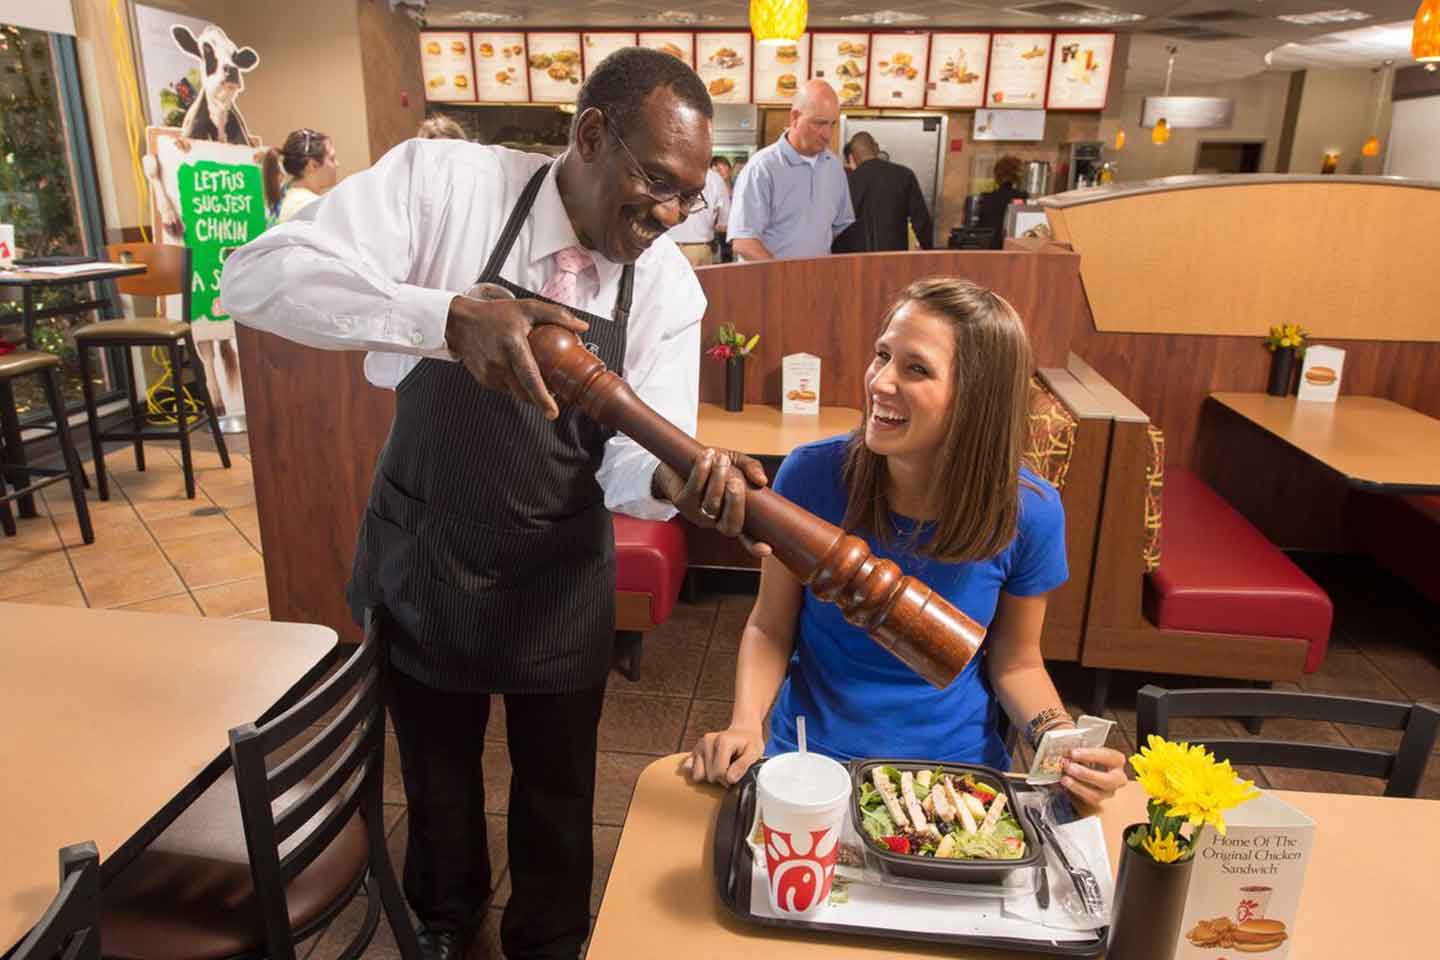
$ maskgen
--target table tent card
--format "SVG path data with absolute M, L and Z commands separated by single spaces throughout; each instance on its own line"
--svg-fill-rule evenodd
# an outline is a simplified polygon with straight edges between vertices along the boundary
M 791 414 L 819 415 L 820 410 L 820 382 L 821 360 L 818 356 L 806 353 L 798 353 L 785 356 L 782 361 L 782 386 L 783 392 L 782 413 Z
M 1174 960 L 1218 960 L 1262 952 L 1270 960 L 1284 960 L 1288 955 L 1309 856 L 1314 843 L 1315 821 L 1272 794 L 1264 793 L 1226 815 L 1227 832 L 1224 836 L 1207 827 L 1197 850 Z
M 1324 346 L 1310 346 L 1306 349 L 1297 398 L 1302 401 L 1334 402 L 1339 394 L 1345 353 L 1343 349 Z

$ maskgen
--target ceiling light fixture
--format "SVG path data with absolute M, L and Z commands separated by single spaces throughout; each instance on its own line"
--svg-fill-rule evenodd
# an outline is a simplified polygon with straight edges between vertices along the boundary
M 1079 25 L 1101 26 L 1135 22 L 1147 19 L 1144 15 L 1117 11 L 1103 11 L 1097 10 L 1093 12 L 1062 14 L 1056 15 L 1053 19 L 1068 23 Z
M 1367 139 L 1362 148 L 1362 157 L 1377 157 L 1380 153 L 1380 142 L 1378 138 L 1379 121 L 1387 82 L 1391 74 L 1390 69 L 1394 61 L 1386 60 L 1383 66 L 1374 69 L 1378 79 L 1377 88 L 1377 96 L 1372 125 L 1372 135 Z
M 518 15 L 505 13 L 489 12 L 467 10 L 456 14 L 456 19 L 472 25 L 492 25 L 512 23 L 523 19 Z
M 881 10 L 871 13 L 852 14 L 840 17 L 842 21 L 853 23 L 886 26 L 928 20 L 928 16 L 892 10 Z
M 1117 151 L 1123 151 L 1126 141 L 1126 131 L 1122 128 L 1116 132 L 1114 143 L 1114 149 Z
M 1342 8 L 1305 14 L 1283 15 L 1275 17 L 1277 20 L 1298 25 L 1313 25 L 1337 23 L 1366 20 L 1372 18 L 1372 14 L 1365 12 Z
M 808 14 L 808 0 L 750 0 L 749 20 L 752 33 L 758 43 L 766 45 L 796 44 L 805 31 Z
M 1412 55 L 1416 61 L 1427 64 L 1427 69 L 1434 71 L 1436 62 L 1440 62 L 1440 0 L 1422 0 L 1415 17 L 1412 34 L 1411 49 Z
M 678 10 L 665 10 L 652 16 L 643 18 L 681 25 L 694 25 L 707 22 L 713 22 L 721 19 L 718 15 L 708 14 L 699 14 L 688 11 Z

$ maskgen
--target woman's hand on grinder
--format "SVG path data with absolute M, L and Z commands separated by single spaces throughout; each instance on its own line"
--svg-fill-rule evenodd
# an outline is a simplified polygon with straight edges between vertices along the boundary
M 652 479 L 652 491 L 657 498 L 671 502 L 690 523 L 702 528 L 713 528 L 728 537 L 738 538 L 751 554 L 758 557 L 768 556 L 772 552 L 769 545 L 755 541 L 743 535 L 747 494 L 750 487 L 764 487 L 768 482 L 763 467 L 752 457 L 733 451 L 706 448 L 696 459 L 687 478 L 683 478 L 674 469 L 663 463 L 658 466 Z

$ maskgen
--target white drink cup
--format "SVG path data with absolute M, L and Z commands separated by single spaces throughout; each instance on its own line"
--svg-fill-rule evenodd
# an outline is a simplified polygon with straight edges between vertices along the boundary
M 757 776 L 757 795 L 763 826 L 770 905 L 777 915 L 799 919 L 811 918 L 824 909 L 830 893 L 851 789 L 851 776 L 844 766 L 830 758 L 814 753 L 785 753 L 765 761 Z
M 9 267 L 13 264 L 15 236 L 14 226 L 9 224 L 0 224 L 0 267 Z

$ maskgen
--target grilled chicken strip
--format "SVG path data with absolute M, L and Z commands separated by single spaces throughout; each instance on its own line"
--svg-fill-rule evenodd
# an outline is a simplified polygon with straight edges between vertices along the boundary
M 881 796 L 884 804 L 898 831 L 904 831 L 910 829 L 911 825 L 901 807 L 893 786 L 886 775 L 880 767 L 876 767 L 872 772 L 872 782 Z
M 916 833 L 939 839 L 938 830 L 927 820 L 914 790 L 914 776 L 909 770 L 901 773 L 901 796 L 904 802 L 906 811 L 910 818 Z

